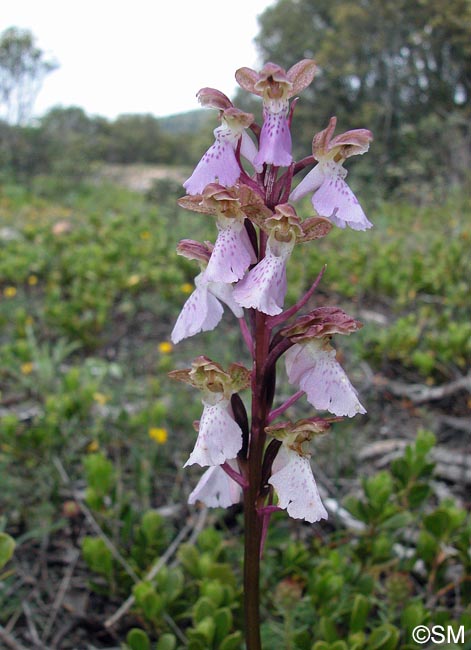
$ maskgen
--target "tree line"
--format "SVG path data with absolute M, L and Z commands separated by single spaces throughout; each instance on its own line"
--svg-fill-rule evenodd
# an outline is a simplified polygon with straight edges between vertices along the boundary
M 256 41 L 262 62 L 273 61 L 288 68 L 301 58 L 314 58 L 319 70 L 314 82 L 303 94 L 297 106 L 293 144 L 297 158 L 309 154 L 313 134 L 325 128 L 331 115 L 337 115 L 339 130 L 363 127 L 371 129 L 375 137 L 368 159 L 356 164 L 356 178 L 386 193 L 397 191 L 410 194 L 442 192 L 451 185 L 464 185 L 470 164 L 471 117 L 471 0 L 416 0 L 278 0 L 259 17 L 259 31 Z M 123 115 L 112 121 L 98 116 L 89 116 L 79 107 L 54 108 L 36 122 L 31 121 L 32 106 L 42 81 L 57 65 L 38 48 L 31 33 L 11 27 L 0 36 L 0 110 L 0 170 L 25 176 L 43 173 L 86 174 L 91 162 L 129 163 L 138 162 L 174 165 L 194 165 L 211 142 L 211 131 L 217 124 L 216 115 L 199 111 L 183 115 L 175 128 L 167 128 L 167 120 L 144 114 Z M 260 118 L 260 103 L 236 96 L 235 103 Z
M 298 129 L 293 137 L 301 155 L 309 153 L 307 143 L 312 136 L 313 122 L 318 130 L 323 129 L 332 115 L 337 115 L 341 130 L 360 127 L 371 128 L 376 138 L 369 154 L 369 173 L 391 190 L 402 184 L 450 184 L 463 182 L 470 162 L 471 114 L 471 0 L 373 0 L 278 0 L 259 17 L 259 33 L 256 40 L 262 61 L 272 60 L 288 68 L 301 58 L 314 58 L 320 69 L 312 85 L 303 95 L 296 110 Z

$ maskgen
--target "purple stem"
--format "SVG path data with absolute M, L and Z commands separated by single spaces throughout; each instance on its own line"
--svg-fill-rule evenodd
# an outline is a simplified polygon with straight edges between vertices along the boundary
M 267 515 L 271 515 L 274 512 L 280 511 L 282 509 L 278 506 L 272 505 L 268 505 L 257 509 L 257 513 L 259 516 L 266 517 Z
M 279 407 L 271 411 L 267 419 L 268 423 L 270 423 L 282 414 L 292 405 L 305 394 L 305 391 L 299 390 L 287 400 Z
M 317 288 L 325 272 L 327 265 L 324 265 L 312 286 L 297 303 L 287 310 L 276 316 L 267 317 L 267 325 L 272 328 L 284 322 L 297 313 L 301 308 L 305 306 L 312 296 Z
M 316 161 L 312 155 L 310 155 L 297 162 L 294 166 L 293 174 L 295 174 L 302 170 L 306 167 L 310 165 L 315 163 Z
M 231 467 L 226 460 L 220 467 L 225 471 L 227 475 L 231 478 L 244 489 L 248 488 L 248 483 L 243 476 Z
M 242 336 L 245 342 L 250 353 L 253 354 L 253 340 L 250 332 L 244 317 L 238 318 Z

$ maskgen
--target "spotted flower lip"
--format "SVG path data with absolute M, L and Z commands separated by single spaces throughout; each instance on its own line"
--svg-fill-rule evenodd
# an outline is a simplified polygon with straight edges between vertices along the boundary
M 195 277 L 195 289 L 184 304 L 171 333 L 171 339 L 174 344 L 202 332 L 210 331 L 216 328 L 223 316 L 224 309 L 221 303 L 226 304 L 237 318 L 243 318 L 243 310 L 233 298 L 233 285 L 220 282 L 210 282 L 206 279 L 204 271 Z
M 271 316 L 281 313 L 287 289 L 286 266 L 288 260 L 294 247 L 294 241 L 278 244 L 275 248 L 269 240 L 267 244 L 265 257 L 235 286 L 233 296 L 236 302 L 243 307 L 256 309 Z
M 242 279 L 249 266 L 256 263 L 257 259 L 253 247 L 246 230 L 244 222 L 246 217 L 241 201 L 240 192 L 235 188 L 225 188 L 218 184 L 208 184 L 202 194 L 195 197 L 185 197 L 180 203 L 196 211 L 209 213 L 215 216 L 218 230 L 218 235 L 210 256 L 207 262 L 205 277 L 208 282 L 231 283 Z
M 206 280 L 221 283 L 233 283 L 243 278 L 249 266 L 257 261 L 256 255 L 244 225 L 244 219 L 229 219 L 221 216 L 217 218 L 218 235 L 205 274 Z
M 217 181 L 221 184 L 228 187 L 234 185 L 241 175 L 242 169 L 237 159 L 235 151 L 240 140 L 241 143 L 240 153 L 257 168 L 257 164 L 254 161 L 257 155 L 257 150 L 255 144 L 245 132 L 253 121 L 253 115 L 236 108 L 231 105 L 220 111 L 221 125 L 214 130 L 215 141 L 202 157 L 192 174 L 183 184 L 187 192 L 192 195 L 201 193 L 207 184 Z M 206 105 L 213 107 L 215 103 L 218 108 L 223 105 L 227 99 L 222 93 L 214 99 L 215 89 L 207 89 L 214 91 L 209 100 L 204 94 Z
M 269 235 L 266 246 L 265 256 L 235 287 L 233 296 L 236 302 L 244 307 L 257 309 L 270 316 L 274 316 L 282 312 L 287 288 L 286 266 L 296 243 L 322 237 L 330 231 L 331 225 L 328 221 L 321 218 L 315 218 L 301 222 L 293 207 L 288 204 L 281 204 L 275 207 L 275 212 L 269 216 L 258 215 L 253 217 L 254 221 Z
M 194 448 L 184 467 L 194 464 L 202 466 L 215 466 L 222 465 L 226 460 L 235 458 L 242 447 L 242 431 L 234 419 L 229 399 L 225 398 L 222 393 L 210 394 L 206 393 L 203 399 L 203 412 L 198 427 L 198 437 Z
M 340 228 L 350 227 L 355 230 L 365 230 L 372 227 L 356 197 L 345 181 L 347 173 L 342 164 L 345 159 L 351 156 L 365 153 L 368 149 L 373 136 L 370 131 L 363 129 L 352 130 L 333 138 L 333 134 L 336 124 L 336 118 L 332 117 L 327 128 L 314 136 L 312 146 L 313 156 L 318 163 L 290 194 L 289 201 L 297 201 L 312 191 L 312 204 L 319 215 L 327 218 Z
M 208 507 L 219 507 L 226 508 L 239 502 L 242 494 L 242 488 L 232 479 L 228 475 L 220 466 L 213 466 L 208 468 L 200 479 L 196 486 L 189 496 L 188 501 L 190 505 L 200 501 Z M 237 470 L 237 463 L 234 459 L 225 461 L 235 470 Z
M 331 347 L 326 339 L 322 340 L 312 338 L 301 343 L 294 344 L 285 354 L 285 363 L 289 383 L 296 385 L 306 393 L 307 400 L 318 410 L 326 410 L 338 416 L 354 417 L 357 413 L 367 413 L 358 398 L 357 392 L 350 382 L 341 365 L 337 362 L 335 350 Z
M 247 387 L 250 382 L 251 372 L 238 363 L 232 363 L 226 371 L 219 365 L 204 355 L 193 360 L 191 368 L 169 372 L 171 378 L 187 383 L 197 388 L 202 392 L 203 412 L 198 427 L 198 436 L 194 449 L 185 465 L 198 464 L 202 466 L 211 466 L 222 465 L 225 461 L 236 457 L 242 446 L 242 431 L 235 420 L 231 405 L 231 395 Z
M 275 489 L 278 499 L 278 506 L 286 510 L 289 516 L 298 519 L 303 519 L 311 523 L 328 518 L 327 512 L 323 506 L 308 457 L 299 455 L 296 451 L 282 445 L 272 465 L 272 475 L 267 481 Z
M 207 270 L 214 251 L 214 246 L 209 242 L 202 243 L 189 239 L 185 239 L 180 241 L 177 247 L 177 253 L 191 260 L 199 261 L 202 271 L 194 278 L 195 288 L 184 304 L 171 333 L 171 339 L 174 344 L 202 332 L 213 330 L 221 321 L 224 311 L 222 303 L 228 306 L 237 318 L 243 318 L 243 310 L 233 299 L 233 285 L 222 281 L 213 281 L 208 275 Z

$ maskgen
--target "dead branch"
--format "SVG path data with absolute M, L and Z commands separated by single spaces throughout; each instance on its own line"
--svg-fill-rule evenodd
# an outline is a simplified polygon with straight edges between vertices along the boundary
M 43 643 L 46 644 L 52 630 L 58 614 L 70 585 L 71 580 L 77 564 L 80 555 L 78 551 L 75 549 L 73 557 L 62 579 L 55 599 L 52 606 L 51 613 L 47 621 L 43 634 Z
M 471 372 L 466 375 L 440 386 L 431 387 L 423 384 L 407 384 L 394 380 L 390 380 L 380 375 L 376 375 L 374 382 L 377 388 L 390 392 L 396 396 L 401 397 L 405 397 L 415 404 L 438 400 L 464 390 L 471 392 Z
M 27 650 L 23 645 L 16 641 L 12 634 L 8 632 L 0 624 L 0 639 L 6 646 L 12 650 Z

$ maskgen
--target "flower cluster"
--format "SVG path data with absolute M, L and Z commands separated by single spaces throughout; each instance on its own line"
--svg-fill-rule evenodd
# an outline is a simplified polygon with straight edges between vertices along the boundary
M 199 264 L 200 270 L 194 281 L 195 288 L 185 303 L 171 334 L 173 344 L 218 326 L 226 305 L 238 320 L 252 359 L 251 371 L 234 362 L 227 370 L 204 356 L 198 357 L 189 369 L 172 371 L 171 376 L 200 390 L 203 406 L 196 444 L 186 463 L 208 468 L 189 497 L 190 504 L 199 499 L 209 506 L 228 507 L 249 492 L 263 521 L 274 508 L 285 509 L 291 516 L 313 522 L 326 517 L 305 446 L 314 436 L 327 430 L 334 420 L 366 412 L 329 342 L 334 334 L 351 334 L 362 325 L 336 307 L 318 307 L 300 316 L 299 311 L 308 304 L 322 275 L 298 302 L 286 310 L 287 265 L 295 246 L 325 237 L 334 226 L 364 231 L 372 226 L 347 183 L 343 162 L 352 155 L 366 153 L 373 136 L 369 130 L 357 129 L 335 136 L 336 118 L 332 117 L 327 127 L 312 137 L 312 155 L 297 163 L 293 160 L 290 129 L 297 95 L 311 83 L 317 70 L 314 61 L 302 60 L 287 71 L 273 63 L 267 63 L 260 72 L 241 67 L 235 74 L 241 88 L 262 98 L 263 126 L 256 125 L 253 115 L 237 109 L 224 93 L 211 88 L 201 89 L 197 96 L 203 106 L 218 110 L 220 123 L 214 132 L 215 139 L 183 186 L 188 194 L 179 200 L 180 207 L 214 218 L 217 234 L 214 243 L 182 240 L 176 252 Z M 318 411 L 326 411 L 332 415 L 318 416 L 292 423 L 271 424 L 302 395 Z M 273 411 L 276 363 L 283 357 L 288 381 L 298 392 Z M 306 218 L 299 217 L 293 204 L 310 193 L 314 213 Z M 252 391 L 252 423 L 249 427 L 247 412 L 238 392 L 250 386 Z M 293 189 L 293 177 L 310 165 L 314 166 Z

